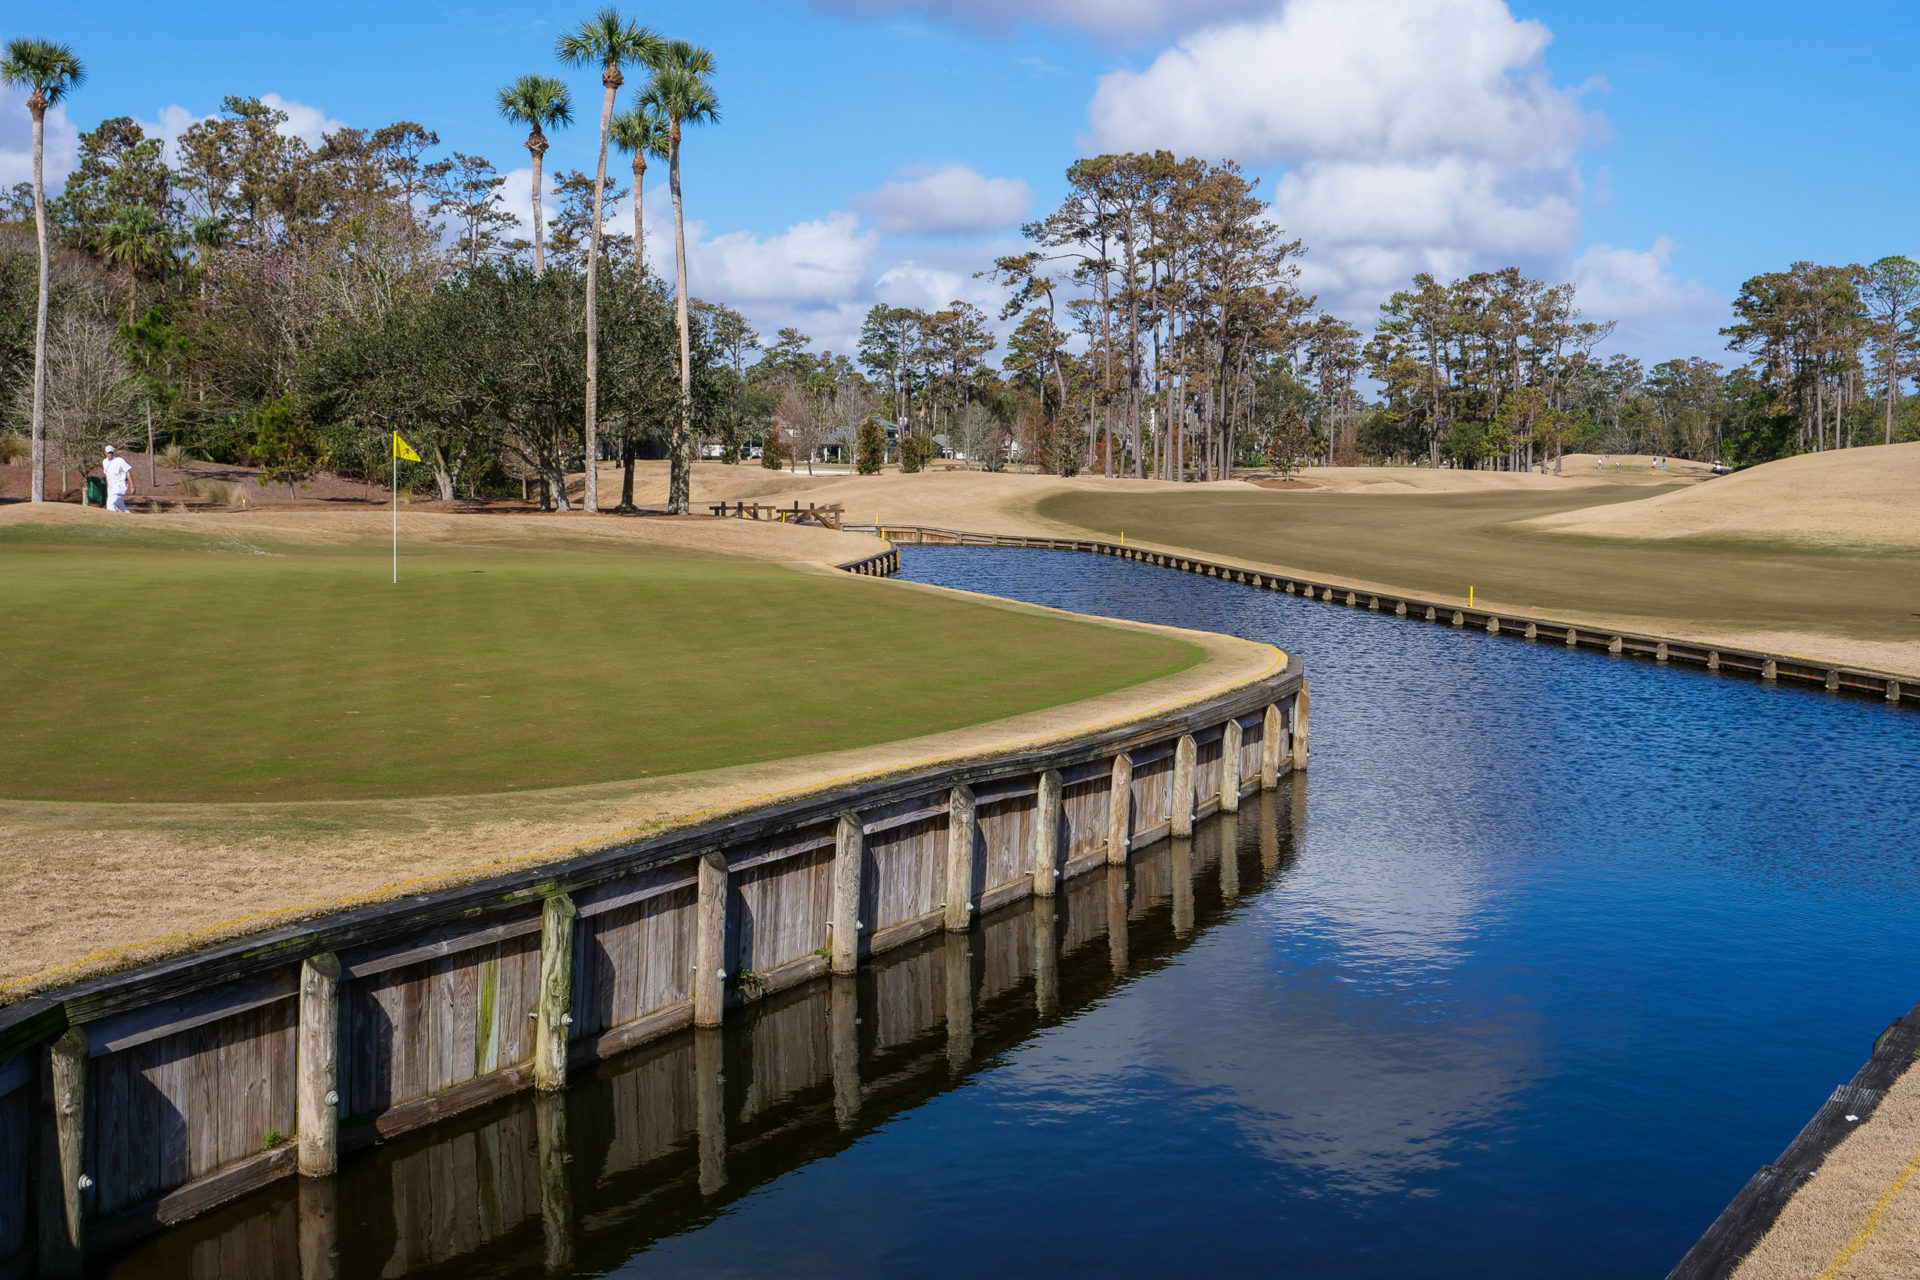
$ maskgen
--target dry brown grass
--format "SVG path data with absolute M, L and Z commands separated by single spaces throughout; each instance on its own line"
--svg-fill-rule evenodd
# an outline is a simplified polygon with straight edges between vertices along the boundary
M 1742 471 L 1699 486 L 1630 503 L 1554 514 L 1528 522 L 1529 528 L 1616 538 L 1668 539 L 1695 536 L 1773 539 L 1829 545 L 1880 548 L 1920 548 L 1920 442 L 1813 453 Z
M 1903 1280 L 1920 1275 L 1920 1071 L 1909 1070 L 1890 1090 L 1876 1111 L 1828 1155 L 1813 1179 L 1796 1192 L 1773 1227 L 1734 1273 L 1734 1280 Z

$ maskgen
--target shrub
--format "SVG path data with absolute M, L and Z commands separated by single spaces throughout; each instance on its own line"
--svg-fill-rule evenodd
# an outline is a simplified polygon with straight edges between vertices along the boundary
M 9 430 L 0 433 L 0 465 L 8 465 L 27 462 L 31 455 L 31 445 L 27 437 L 18 431 Z
M 879 415 L 875 414 L 866 418 L 859 427 L 855 453 L 857 470 L 861 475 L 879 474 L 884 463 L 887 445 L 886 425 Z
M 922 428 L 903 435 L 899 448 L 901 472 L 912 473 L 921 471 L 926 463 L 939 456 L 939 447 L 930 434 Z

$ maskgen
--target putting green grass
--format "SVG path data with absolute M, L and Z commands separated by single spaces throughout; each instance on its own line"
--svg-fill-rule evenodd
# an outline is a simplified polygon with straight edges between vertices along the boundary
M 1384 495 L 1266 492 L 1113 494 L 1085 492 L 1054 495 L 1038 503 L 1039 514 L 1096 532 L 1282 566 L 1307 574 L 1363 580 L 1416 595 L 1466 596 L 1471 584 L 1479 598 L 1530 611 L 1666 620 L 1701 626 L 1830 634 L 1871 641 L 1920 640 L 1920 552 L 1816 547 L 1795 543 L 1709 538 L 1657 540 L 1606 539 L 1518 529 L 1511 522 L 1585 506 L 1638 499 L 1666 489 L 1593 488 L 1549 493 L 1514 492 Z
M 385 545 L 281 547 L 174 532 L 20 525 L 0 530 L 0 658 L 9 697 L 0 725 L 0 796 L 57 801 L 225 801 L 357 799 L 501 792 L 640 778 L 877 744 L 1073 702 L 1189 668 L 1203 652 L 1178 639 L 966 600 L 870 579 L 812 573 L 779 565 L 582 542 L 428 547 L 404 550 L 401 585 L 391 586 Z

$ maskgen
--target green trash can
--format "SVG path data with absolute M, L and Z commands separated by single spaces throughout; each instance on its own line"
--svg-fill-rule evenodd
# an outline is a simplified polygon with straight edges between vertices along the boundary
M 103 477 L 89 476 L 85 478 L 83 505 L 105 507 L 107 503 L 107 491 L 106 482 Z

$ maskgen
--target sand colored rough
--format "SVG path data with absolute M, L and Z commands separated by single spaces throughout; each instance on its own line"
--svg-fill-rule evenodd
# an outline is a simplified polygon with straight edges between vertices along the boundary
M 1713 479 L 1710 483 L 1628 504 L 1554 514 L 1526 522 L 1529 528 L 1606 537 L 1667 539 L 1700 536 L 1788 540 L 1838 546 L 1920 548 L 1920 446 L 1919 442 L 1856 448 L 1803 455 Z
M 1285 664 L 1272 646 L 1208 634 L 1117 622 L 1130 629 L 1178 636 L 1204 648 L 1207 660 L 1180 673 L 1071 705 L 874 747 L 632 782 L 486 796 L 330 803 L 130 806 L 0 801 L 0 893 L 12 906 L 0 926 L 0 1002 L 101 972 L 331 911 L 498 874 L 673 826 L 940 762 L 990 758 L 1018 745 L 1038 746 L 1146 717 L 1260 680 Z M 1056 612 L 967 593 L 951 593 L 1021 612 Z M 898 583 L 899 589 L 946 593 L 943 588 Z
M 1909 1070 L 1895 1083 L 1874 1113 L 1830 1153 L 1814 1177 L 1795 1194 L 1774 1225 L 1734 1273 L 1734 1280 L 1909 1280 L 1920 1273 L 1920 1071 Z
M 806 526 L 782 526 L 705 517 L 590 517 L 579 513 L 541 514 L 509 513 L 463 514 L 440 510 L 420 511 L 403 505 L 398 516 L 403 564 L 407 546 L 425 542 L 478 542 L 525 543 L 561 537 L 783 562 L 852 562 L 888 549 L 877 537 Z M 112 529 L 131 521 L 141 528 L 176 529 L 202 535 L 212 534 L 244 543 L 249 537 L 324 545 L 386 543 L 392 536 L 394 518 L 391 511 L 364 507 L 328 509 L 318 507 L 124 515 L 68 504 L 0 505 L 0 528 L 41 524 Z

